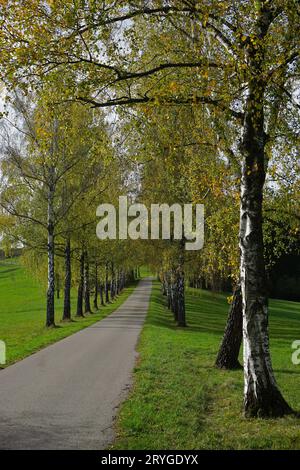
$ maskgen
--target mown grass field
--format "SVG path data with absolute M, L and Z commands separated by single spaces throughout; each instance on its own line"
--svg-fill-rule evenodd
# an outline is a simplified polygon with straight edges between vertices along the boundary
M 117 424 L 117 438 L 113 448 L 118 449 L 300 449 L 300 418 L 290 417 L 276 420 L 246 419 L 242 416 L 243 372 L 239 371 L 220 371 L 214 367 L 214 362 L 225 324 L 228 307 L 225 295 L 192 289 L 188 289 L 187 298 L 187 313 L 188 329 L 175 328 L 172 316 L 165 306 L 165 300 L 161 294 L 159 284 L 155 281 L 147 321 L 142 333 L 138 349 L 140 356 L 134 372 L 134 388 L 129 398 L 121 407 Z M 300 339 L 300 303 L 274 300 L 269 303 L 271 307 L 270 322 L 271 346 L 274 369 L 282 392 L 294 409 L 300 411 L 300 365 L 293 365 L 291 358 L 292 351 L 291 344 L 295 339 Z
M 29 355 L 45 346 L 74 333 L 88 326 L 106 316 L 116 309 L 133 291 L 134 286 L 126 288 L 118 298 L 112 303 L 100 308 L 100 311 L 81 319 L 74 318 L 71 322 L 61 322 L 63 305 L 63 299 L 56 300 L 56 319 L 57 327 L 49 329 L 45 328 L 45 312 L 46 296 L 45 289 L 39 285 L 37 281 L 33 279 L 29 272 L 15 261 L 0 262 L 0 340 L 4 340 L 6 344 L 6 366 Z M 75 313 L 76 299 L 76 291 L 72 292 L 72 312 Z

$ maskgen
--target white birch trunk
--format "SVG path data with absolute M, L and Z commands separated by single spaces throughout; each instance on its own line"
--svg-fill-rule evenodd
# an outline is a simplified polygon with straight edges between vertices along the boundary
M 266 285 L 262 223 L 263 190 L 265 179 L 265 144 L 264 121 L 264 96 L 266 84 L 263 76 L 264 54 L 264 37 L 272 20 L 272 13 L 265 8 L 258 16 L 256 34 L 258 39 L 255 47 L 249 46 L 248 51 L 249 68 L 251 72 L 249 80 L 249 90 L 246 103 L 241 149 L 243 160 L 241 186 L 240 224 L 240 241 L 241 257 L 240 272 L 243 308 L 244 373 L 244 408 L 246 416 L 276 417 L 292 412 L 282 396 L 276 383 L 272 367 L 269 346 L 268 319 L 268 303 Z
M 55 315 L 54 311 L 55 295 L 55 258 L 54 235 L 54 188 L 51 184 L 50 186 L 48 198 L 48 241 L 47 247 L 48 263 L 48 278 L 47 301 L 46 322 L 46 326 L 50 327 L 55 325 Z
M 257 40 L 249 44 L 246 51 L 249 65 L 249 72 L 248 95 L 246 101 L 241 149 L 243 161 L 242 168 L 240 216 L 240 232 L 239 236 L 241 253 L 240 273 L 243 310 L 244 371 L 244 410 L 246 416 L 276 417 L 292 412 L 279 391 L 273 372 L 269 347 L 268 318 L 268 302 L 266 284 L 262 221 L 263 189 L 265 181 L 265 137 L 264 98 L 266 86 L 264 75 L 265 52 L 264 47 L 264 39 L 272 22 L 274 12 L 271 5 L 262 5 L 257 14 L 256 26 L 253 32 Z

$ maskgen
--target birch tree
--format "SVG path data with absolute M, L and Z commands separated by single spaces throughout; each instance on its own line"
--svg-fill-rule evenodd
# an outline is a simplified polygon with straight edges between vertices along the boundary
M 46 320 L 46 326 L 55 326 L 55 254 L 56 250 L 55 239 L 64 234 L 69 237 L 70 231 L 79 230 L 82 221 L 72 218 L 75 214 L 74 209 L 84 195 L 91 190 L 102 175 L 102 170 L 105 165 L 101 153 L 104 137 L 103 124 L 99 125 L 92 114 L 73 104 L 69 105 L 62 110 L 59 106 L 54 108 L 48 105 L 49 91 L 34 103 L 30 100 L 25 101 L 16 95 L 15 103 L 17 114 L 17 123 L 5 118 L 9 125 L 22 135 L 18 145 L 9 130 L 5 134 L 3 158 L 1 163 L 2 175 L 1 196 L 0 203 L 5 212 L 11 215 L 18 223 L 15 233 L 23 245 L 46 250 L 48 261 L 48 278 Z M 70 274 L 68 271 L 65 290 L 66 313 L 69 307 Z M 67 259 L 67 267 L 69 270 L 69 260 Z
M 240 274 L 243 308 L 244 370 L 245 377 L 244 406 L 246 416 L 280 416 L 292 412 L 278 389 L 272 368 L 269 347 L 267 294 L 266 290 L 262 222 L 263 192 L 271 152 L 276 148 L 276 133 L 287 110 L 290 115 L 290 123 L 299 117 L 299 104 L 295 96 L 299 74 L 299 14 L 298 3 L 291 0 L 266 0 L 235 2 L 210 0 L 204 4 L 194 0 L 179 2 L 171 1 L 164 3 L 153 0 L 142 6 L 140 2 L 85 2 L 79 6 L 71 2 L 45 4 L 36 0 L 24 11 L 18 2 L 10 2 L 2 26 L 0 40 L 3 44 L 6 82 L 21 81 L 26 87 L 26 79 L 36 84 L 36 78 L 46 77 L 52 67 L 72 69 L 74 78 L 66 94 L 95 107 L 144 104 L 203 105 L 213 121 L 222 117 L 223 124 L 227 122 L 226 131 L 234 136 L 233 150 L 241 161 L 240 220 L 239 246 L 241 251 Z M 151 41 L 156 43 L 160 53 L 153 53 L 153 48 L 146 50 Z M 193 85 L 186 86 L 186 75 L 193 76 Z M 177 86 L 170 90 L 169 83 L 175 76 Z M 182 39 L 179 43 L 173 39 L 179 32 Z M 116 26 L 121 24 L 123 28 L 118 34 Z M 22 17 L 22 29 L 17 27 Z

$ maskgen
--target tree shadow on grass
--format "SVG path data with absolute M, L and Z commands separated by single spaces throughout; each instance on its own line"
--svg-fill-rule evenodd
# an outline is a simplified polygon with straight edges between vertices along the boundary
M 185 330 L 191 333 L 207 333 L 222 336 L 225 328 L 229 308 L 229 304 L 226 300 L 226 294 L 213 293 L 209 291 L 202 291 L 197 295 L 193 295 L 187 291 L 186 298 L 186 312 L 187 328 L 178 328 L 174 320 L 172 312 L 167 309 L 167 299 L 159 291 L 152 293 L 152 306 L 153 302 L 156 307 L 152 307 L 146 323 L 171 329 Z M 284 341 L 291 341 L 300 336 L 300 303 L 271 300 L 270 313 L 270 335 L 272 339 L 280 339 Z
M 297 371 L 289 369 L 274 369 L 274 371 L 276 374 L 279 373 L 294 375 L 300 375 L 300 370 Z
M 227 314 L 228 306 L 224 301 L 224 306 L 220 304 L 220 300 L 212 300 L 210 303 L 209 299 L 201 299 L 198 297 L 187 297 L 186 310 L 187 328 L 178 328 L 174 320 L 172 312 L 167 309 L 167 299 L 159 293 L 152 296 L 152 301 L 155 304 L 155 308 L 151 310 L 147 323 L 150 324 L 171 329 L 175 329 L 188 331 L 192 333 L 205 332 L 221 335 L 224 330 Z
M 53 324 L 55 325 L 47 326 L 44 327 L 46 331 L 49 331 L 58 329 L 63 328 L 63 326 L 58 324 Z
M 10 278 L 12 273 L 19 270 L 19 268 L 14 266 L 10 267 L 4 266 L 7 268 L 5 269 L 1 269 L 0 272 L 0 280 Z

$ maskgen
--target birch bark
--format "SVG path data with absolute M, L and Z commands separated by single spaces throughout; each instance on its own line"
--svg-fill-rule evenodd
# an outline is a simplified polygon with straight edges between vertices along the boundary
M 224 334 L 220 348 L 217 355 L 216 364 L 217 367 L 223 369 L 237 369 L 242 367 L 238 360 L 239 356 L 239 353 L 242 341 L 242 324 L 243 320 L 242 309 L 242 299 L 241 288 L 239 284 L 235 290 L 232 304 L 231 304 Z
M 109 303 L 110 299 L 109 298 L 109 285 L 108 272 L 109 266 L 108 262 L 106 262 L 105 269 L 105 302 L 106 304 Z
M 48 233 L 47 254 L 48 260 L 48 281 L 47 296 L 46 319 L 46 326 L 48 327 L 55 326 L 55 256 L 54 233 L 55 216 L 54 213 L 54 199 L 55 187 L 52 180 L 49 185 L 48 202 L 48 221 L 47 225 Z
M 85 261 L 84 266 L 84 295 L 85 313 L 92 313 L 91 309 L 90 300 L 90 277 L 89 260 L 89 256 L 87 250 L 86 250 L 84 258 Z
M 77 311 L 76 316 L 83 317 L 83 300 L 84 280 L 84 252 L 83 249 L 80 258 L 80 273 L 78 287 L 77 306 Z
M 64 296 L 64 301 L 63 320 L 70 320 L 71 318 L 71 303 L 70 299 L 71 289 L 71 244 L 69 236 L 66 241 L 65 250 L 65 273 Z
M 98 310 L 99 310 L 98 303 L 99 283 L 98 280 L 98 265 L 96 260 L 95 265 L 95 271 L 94 288 L 94 300 L 93 304 L 95 309 Z
M 240 273 L 243 308 L 244 373 L 244 410 L 246 416 L 276 417 L 292 412 L 282 396 L 277 386 L 272 367 L 269 346 L 268 321 L 268 302 L 267 298 L 262 223 L 263 190 L 265 179 L 265 169 L 264 96 L 266 86 L 263 73 L 263 67 L 265 58 L 264 47 L 264 38 L 273 19 L 271 7 L 265 7 L 260 10 L 257 18 L 255 34 L 257 41 L 249 44 L 247 52 L 250 74 L 244 119 L 244 123 L 241 143 L 242 165 L 240 214 L 240 229 L 239 240 L 241 252 Z

